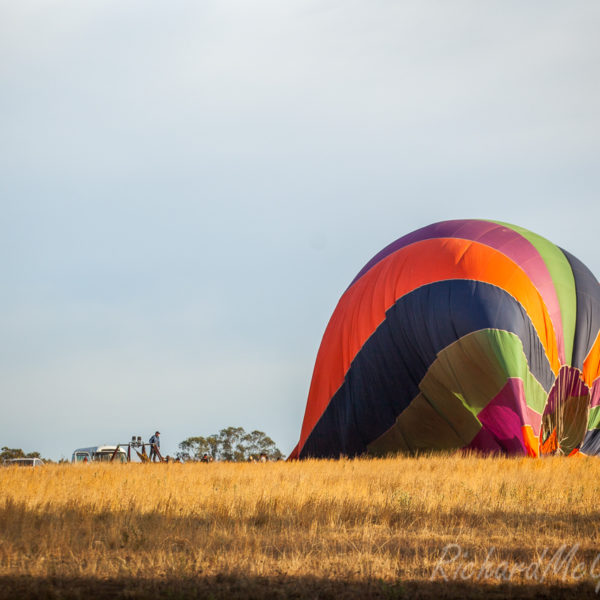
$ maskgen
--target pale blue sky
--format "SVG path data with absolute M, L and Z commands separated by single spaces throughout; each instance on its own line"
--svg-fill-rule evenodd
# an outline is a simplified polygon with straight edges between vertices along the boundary
M 0 196 L 1 200 L 0 389 L 0 444 L 37 451 L 52 458 L 69 457 L 74 447 L 121 441 L 161 429 L 164 450 L 174 452 L 179 441 L 234 425 L 265 430 L 287 454 L 297 441 L 316 352 L 327 321 L 341 293 L 368 259 L 391 241 L 420 226 L 450 218 L 479 217 L 506 220 L 536 231 L 575 254 L 596 273 L 600 273 L 597 229 L 600 218 L 600 6 L 597 2 L 296 1 L 13 1 L 0 1 Z

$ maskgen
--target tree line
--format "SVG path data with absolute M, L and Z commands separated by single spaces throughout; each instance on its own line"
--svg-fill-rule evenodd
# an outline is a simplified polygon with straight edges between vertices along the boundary
M 33 452 L 25 453 L 22 449 L 18 448 L 10 448 L 5 446 L 0 449 L 0 462 L 6 460 L 14 459 L 19 458 L 42 458 L 39 452 Z
M 176 455 L 179 460 L 188 461 L 201 461 L 205 456 L 215 461 L 244 462 L 264 456 L 268 460 L 282 460 L 284 456 L 271 438 L 261 431 L 255 430 L 248 433 L 241 427 L 227 427 L 212 435 L 190 437 L 179 444 L 179 450 Z
M 211 460 L 234 462 L 246 462 L 253 459 L 258 460 L 262 456 L 271 461 L 281 460 L 285 457 L 271 438 L 261 431 L 257 430 L 246 432 L 243 427 L 227 427 L 212 435 L 190 437 L 178 444 L 179 450 L 176 454 L 176 458 L 182 461 L 201 461 L 205 456 Z M 0 451 L 0 464 L 5 460 L 17 458 L 40 458 L 45 462 L 54 462 L 49 459 L 42 458 L 39 452 L 33 452 L 25 453 L 22 449 L 3 446 Z M 62 459 L 58 462 L 69 462 L 69 459 Z

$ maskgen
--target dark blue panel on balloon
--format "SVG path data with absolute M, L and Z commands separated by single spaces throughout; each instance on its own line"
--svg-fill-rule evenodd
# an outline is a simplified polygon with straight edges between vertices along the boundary
M 537 333 L 523 307 L 509 294 L 497 286 L 473 280 L 446 280 L 423 286 L 400 298 L 386 313 L 385 319 L 363 346 L 353 361 L 341 386 L 335 394 L 301 450 L 300 457 L 337 457 L 341 454 L 353 456 L 366 452 L 367 446 L 391 427 L 398 416 L 419 392 L 419 384 L 440 351 L 457 340 L 472 332 L 490 328 L 512 332 L 520 338 L 531 372 L 548 393 L 554 381 L 554 375 Z
M 600 329 L 600 285 L 589 269 L 579 260 L 568 252 L 561 248 L 571 267 L 575 281 L 577 304 L 577 311 L 572 361 L 572 366 L 583 369 L 583 363 L 588 353 L 592 347 Z
M 588 430 L 585 436 L 584 440 L 580 447 L 581 452 L 587 455 L 596 455 L 600 454 L 600 429 Z

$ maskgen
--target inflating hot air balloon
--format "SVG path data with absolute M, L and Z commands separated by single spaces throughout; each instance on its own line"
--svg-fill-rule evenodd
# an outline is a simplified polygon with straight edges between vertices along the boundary
M 600 454 L 600 286 L 592 273 L 575 257 L 536 234 L 514 225 L 482 220 L 453 220 L 430 225 L 404 236 L 386 247 L 365 265 L 341 297 L 325 331 L 316 360 L 299 441 L 290 458 L 351 456 L 461 449 L 510 454 Z

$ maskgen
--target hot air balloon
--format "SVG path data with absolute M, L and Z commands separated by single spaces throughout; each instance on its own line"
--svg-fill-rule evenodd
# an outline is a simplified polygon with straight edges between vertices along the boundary
M 397 239 L 372 258 L 360 271 L 339 300 L 323 336 L 314 367 L 300 438 L 290 458 L 355 456 L 467 449 L 480 452 L 538 456 L 545 454 L 600 454 L 600 286 L 592 273 L 577 258 L 538 235 L 520 227 L 488 220 L 453 220 L 433 224 Z

